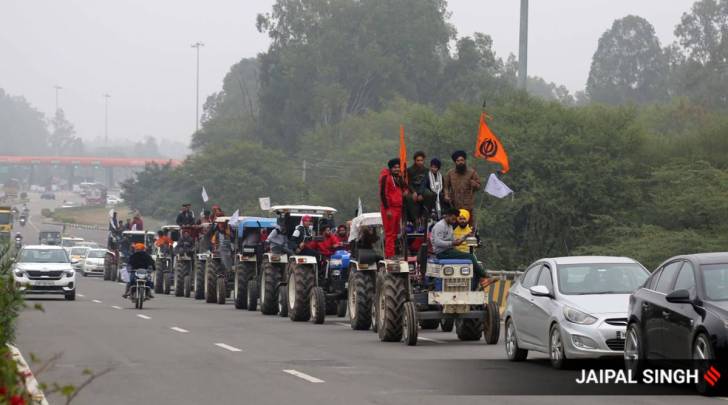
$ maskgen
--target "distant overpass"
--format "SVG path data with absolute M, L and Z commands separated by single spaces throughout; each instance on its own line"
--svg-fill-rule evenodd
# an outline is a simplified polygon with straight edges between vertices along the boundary
M 74 184 L 79 177 L 76 172 L 77 169 L 83 173 L 79 176 L 83 178 L 105 179 L 107 186 L 114 186 L 116 176 L 120 174 L 122 178 L 132 176 L 134 172 L 144 168 L 148 164 L 179 166 L 181 160 L 166 159 L 126 158 L 98 157 L 56 156 L 24 156 L 0 155 L 0 167 L 14 167 L 22 172 L 22 177 L 26 177 L 31 185 L 36 183 L 39 175 L 48 179 L 49 171 L 54 175 L 59 175 L 55 169 L 65 166 L 67 179 L 69 184 Z M 105 171 L 105 173 L 99 172 L 99 170 Z

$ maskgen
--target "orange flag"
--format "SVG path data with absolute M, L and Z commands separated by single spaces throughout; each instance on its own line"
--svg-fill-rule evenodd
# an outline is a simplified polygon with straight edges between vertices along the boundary
M 493 162 L 498 163 L 502 166 L 501 172 L 505 174 L 509 171 L 509 160 L 506 152 L 502 144 L 489 128 L 486 123 L 486 112 L 481 113 L 478 135 L 474 156 Z
M 400 150 L 399 154 L 400 164 L 401 175 L 405 183 L 407 182 L 407 157 L 406 146 L 404 136 L 404 127 L 402 124 L 400 127 Z

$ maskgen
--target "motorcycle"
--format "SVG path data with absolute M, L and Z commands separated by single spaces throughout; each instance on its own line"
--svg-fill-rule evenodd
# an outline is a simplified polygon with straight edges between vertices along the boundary
M 27 218 L 23 216 L 21 216 L 19 220 L 19 222 L 21 226 L 25 226 L 26 222 L 27 222 Z
M 132 284 L 129 296 L 130 300 L 135 303 L 135 309 L 143 309 L 143 305 L 144 301 L 148 300 L 149 292 L 149 287 L 147 286 L 147 282 L 150 276 L 150 271 L 147 269 L 134 269 L 135 277 L 135 282 Z
M 22 246 L 22 238 L 20 237 L 16 237 L 15 240 L 15 246 L 16 250 L 20 250 Z

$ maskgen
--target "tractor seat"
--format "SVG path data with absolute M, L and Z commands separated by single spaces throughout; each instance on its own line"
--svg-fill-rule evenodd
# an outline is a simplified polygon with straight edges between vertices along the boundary
M 429 258 L 427 263 L 430 263 L 438 265 L 467 265 L 472 264 L 472 261 L 467 259 L 445 259 Z

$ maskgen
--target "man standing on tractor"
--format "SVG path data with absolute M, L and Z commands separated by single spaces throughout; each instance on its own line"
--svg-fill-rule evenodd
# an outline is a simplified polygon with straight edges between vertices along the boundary
M 291 237 L 291 241 L 295 249 L 296 254 L 312 256 L 318 256 L 318 252 L 313 248 L 311 243 L 313 238 L 312 219 L 308 214 L 301 217 L 301 222 L 295 229 Z
M 474 214 L 475 192 L 479 190 L 481 186 L 480 180 L 475 170 L 467 167 L 466 161 L 467 157 L 466 152 L 460 150 L 452 153 L 452 159 L 455 164 L 455 168 L 448 171 L 444 179 L 444 195 L 445 201 L 449 203 L 453 209 L 466 209 L 472 214 L 469 223 L 472 225 L 474 221 Z
M 426 154 L 420 150 L 414 153 L 414 163 L 411 167 L 407 168 L 407 176 L 409 193 L 405 198 L 407 221 L 418 226 L 424 226 L 421 220 L 425 214 L 424 210 L 426 185 L 427 175 L 428 171 L 425 165 Z
M 181 210 L 178 215 L 176 219 L 176 224 L 181 227 L 186 226 L 194 225 L 195 221 L 194 215 L 190 208 L 192 204 L 186 203 L 182 205 Z
M 144 226 L 142 218 L 140 213 L 136 212 L 131 223 L 131 230 L 135 230 L 140 231 L 144 229 Z
M 212 212 L 210 220 L 211 223 L 214 223 L 216 218 L 220 217 L 225 215 L 223 211 L 219 205 L 215 204 L 211 206 Z
M 232 267 L 232 255 L 231 257 L 232 247 L 231 241 L 232 233 L 230 227 L 227 221 L 221 219 L 211 226 L 208 232 L 208 239 L 210 243 L 210 246 L 217 250 L 220 256 L 223 265 L 226 271 Z
M 442 213 L 446 207 L 444 205 L 445 203 L 443 195 L 443 190 L 444 186 L 443 177 L 441 171 L 441 161 L 437 158 L 433 158 L 430 162 L 430 168 L 426 182 L 425 190 L 425 207 L 428 214 L 434 211 L 437 220 L 441 219 Z M 432 198 L 427 198 L 428 194 Z
M 385 258 L 391 258 L 395 256 L 395 246 L 396 240 L 400 231 L 400 225 L 404 191 L 402 185 L 400 167 L 400 158 L 395 158 L 388 161 L 388 169 L 382 169 L 379 179 L 380 207 L 385 236 Z
M 431 233 L 433 252 L 438 259 L 464 259 L 471 260 L 475 273 L 479 278 L 479 283 L 484 289 L 493 282 L 487 279 L 485 271 L 480 265 L 474 254 L 462 252 L 456 249 L 459 246 L 464 243 L 469 234 L 459 238 L 454 238 L 453 226 L 457 224 L 460 213 L 456 208 L 449 208 L 445 213 L 444 218 L 435 224 Z

